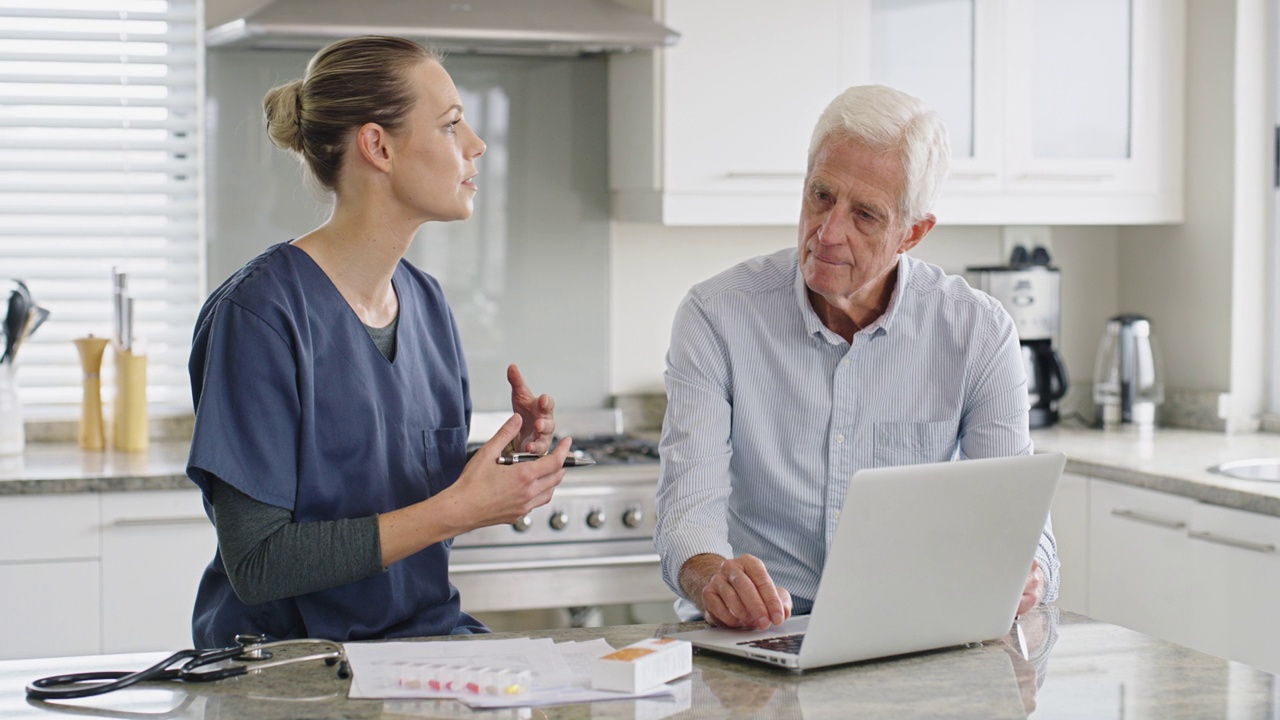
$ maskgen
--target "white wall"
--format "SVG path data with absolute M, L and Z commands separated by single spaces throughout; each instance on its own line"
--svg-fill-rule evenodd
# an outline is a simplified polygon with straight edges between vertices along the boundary
M 794 228 L 766 227 L 728 228 L 678 228 L 614 221 L 611 250 L 611 302 L 610 325 L 611 387 L 612 394 L 663 393 L 662 374 L 672 321 L 677 306 L 690 286 L 745 259 L 795 244 Z

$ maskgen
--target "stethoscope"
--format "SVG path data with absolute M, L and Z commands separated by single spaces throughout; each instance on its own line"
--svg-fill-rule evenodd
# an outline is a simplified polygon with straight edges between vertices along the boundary
M 303 662 L 322 660 L 329 666 L 338 665 L 338 678 L 350 678 L 351 668 L 343 646 L 338 642 L 319 639 L 297 639 L 268 642 L 263 635 L 240 634 L 235 637 L 236 645 L 220 649 L 179 651 L 150 667 L 137 672 L 117 671 L 84 672 L 45 677 L 34 681 L 26 687 L 26 696 L 39 700 L 63 700 L 95 696 L 123 689 L 141 682 L 172 680 L 191 683 L 210 682 Z M 317 646 L 325 649 L 304 656 L 274 659 L 271 650 L 301 645 Z M 224 661 L 245 663 L 207 667 Z

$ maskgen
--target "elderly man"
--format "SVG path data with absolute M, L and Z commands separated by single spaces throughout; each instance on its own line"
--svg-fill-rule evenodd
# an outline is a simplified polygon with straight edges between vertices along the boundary
M 838 96 L 821 115 L 811 139 L 796 248 L 748 260 L 692 288 L 676 314 L 665 376 L 668 404 L 661 444 L 662 468 L 656 540 L 666 581 L 680 597 L 676 609 L 684 620 L 702 616 L 715 626 L 763 629 L 810 609 L 851 476 L 861 468 L 1031 453 L 1026 382 L 1015 325 L 1000 303 L 932 265 L 906 255 L 936 224 L 931 208 L 948 166 L 949 146 L 941 119 L 913 97 L 883 86 L 857 86 Z M 1058 564 L 1051 528 L 1046 524 L 1018 611 L 1057 597 Z

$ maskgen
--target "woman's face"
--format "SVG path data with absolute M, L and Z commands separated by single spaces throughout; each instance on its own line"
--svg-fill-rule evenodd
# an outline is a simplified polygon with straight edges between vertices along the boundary
M 472 215 L 477 173 L 475 161 L 485 150 L 486 146 L 465 121 L 460 96 L 449 75 L 438 61 L 424 61 L 410 70 L 410 79 L 418 99 L 410 113 L 405 129 L 391 140 L 395 151 L 392 176 L 392 188 L 398 199 L 424 220 L 446 221 L 465 219 Z

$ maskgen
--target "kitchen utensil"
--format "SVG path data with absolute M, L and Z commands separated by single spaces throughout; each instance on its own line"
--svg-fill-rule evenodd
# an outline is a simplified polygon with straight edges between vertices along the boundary
M 22 341 L 27 322 L 30 305 L 29 300 L 29 294 L 25 292 L 25 286 L 18 281 L 19 288 L 11 291 L 8 301 L 4 324 L 5 324 L 6 337 L 4 353 L 0 358 L 0 362 L 11 362 L 17 348 Z
M 147 356 L 128 350 L 117 350 L 115 357 L 115 368 L 117 387 L 114 403 L 113 424 L 113 447 L 120 451 L 138 452 L 147 450 L 149 437 L 148 429 L 148 413 L 146 396 L 147 374 Z
M 101 385 L 100 372 L 104 351 L 109 341 L 105 338 L 90 336 L 73 340 L 80 357 L 83 373 L 83 393 L 81 418 L 79 428 L 79 447 L 84 450 L 99 451 L 105 449 L 105 436 L 101 397 Z
M 50 311 L 42 307 L 36 306 L 32 308 L 34 318 L 23 339 L 33 334 L 45 321 L 50 316 Z
M 1096 358 L 1093 396 L 1096 408 L 1097 425 L 1107 429 L 1131 425 L 1143 430 L 1155 427 L 1157 409 L 1164 399 L 1160 358 L 1152 333 L 1150 320 L 1140 315 L 1122 314 L 1109 319 Z

